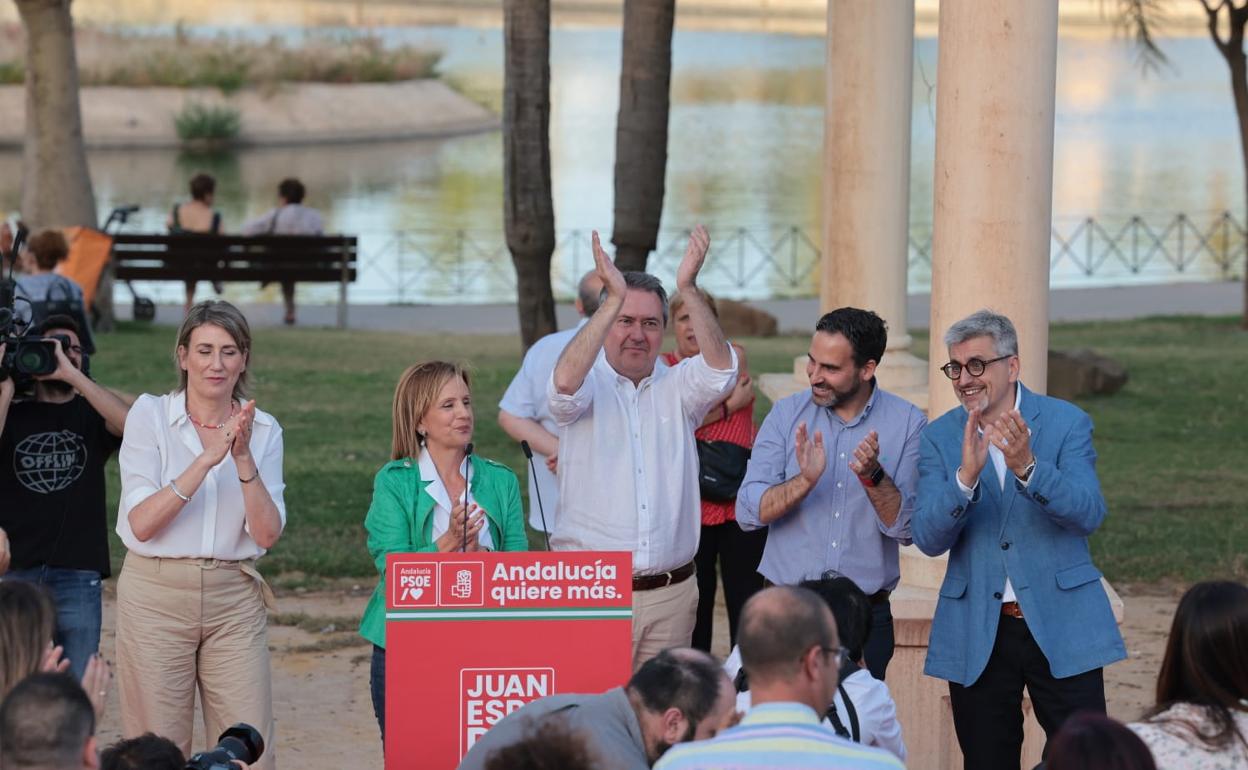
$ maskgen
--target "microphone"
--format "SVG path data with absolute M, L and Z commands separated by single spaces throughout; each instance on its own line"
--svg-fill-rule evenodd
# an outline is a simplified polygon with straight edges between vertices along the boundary
M 540 493 L 540 484 L 535 481 L 533 486 L 537 497 L 537 501 L 547 551 L 551 550 L 550 543 L 549 530 L 545 518 Z M 528 441 L 521 440 L 520 446 L 529 463 L 531 476 L 535 476 L 535 469 L 532 451 Z
M 465 511 L 463 521 L 463 537 L 461 551 L 466 552 L 467 548 L 468 527 L 467 523 L 468 519 L 468 508 L 469 480 L 471 464 L 471 458 L 473 451 L 473 445 L 470 441 L 465 448 L 465 461 L 464 478 L 465 482 L 464 499 L 464 503 Z

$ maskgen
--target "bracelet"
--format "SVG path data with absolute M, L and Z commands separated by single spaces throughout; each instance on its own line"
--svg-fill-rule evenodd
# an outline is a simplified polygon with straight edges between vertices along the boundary
M 254 482 L 259 476 L 258 467 L 254 474 L 249 478 L 244 479 L 240 475 L 239 480 L 243 484 Z
M 189 502 L 192 498 L 182 493 L 173 480 L 170 480 L 169 487 L 174 494 L 184 502 Z

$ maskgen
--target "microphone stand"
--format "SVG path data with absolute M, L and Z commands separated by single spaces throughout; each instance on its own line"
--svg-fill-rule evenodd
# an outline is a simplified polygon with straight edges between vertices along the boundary
M 534 486 L 534 490 L 536 494 L 539 513 L 546 545 L 546 550 L 551 551 L 549 529 L 546 523 L 540 492 L 540 484 L 535 481 Z M 535 468 L 532 449 L 527 441 L 522 440 L 520 444 L 522 451 L 526 457 L 530 466 L 530 475 L 535 478 L 536 473 Z
M 465 510 L 462 525 L 462 532 L 463 530 L 461 551 L 466 552 L 467 548 L 468 526 L 468 507 L 469 481 L 471 465 L 471 458 L 473 451 L 473 445 L 471 442 L 467 444 L 465 451 L 465 463 L 464 474 L 465 488 L 463 497 Z

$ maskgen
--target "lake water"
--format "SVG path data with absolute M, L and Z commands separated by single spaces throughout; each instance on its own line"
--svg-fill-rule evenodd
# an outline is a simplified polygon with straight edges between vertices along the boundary
M 1054 175 L 1054 285 L 1066 286 L 1217 277 L 1216 259 L 1243 242 L 1235 227 L 1210 230 L 1216 216 L 1227 209 L 1243 220 L 1243 171 L 1225 64 L 1205 37 L 1163 39 L 1172 67 L 1143 76 L 1131 43 L 1107 35 L 1063 37 L 1059 44 Z M 325 210 L 331 229 L 360 235 L 364 264 L 350 295 L 353 302 L 506 302 L 514 297 L 512 271 L 502 237 L 501 135 L 494 132 L 444 140 L 245 150 L 216 157 L 193 157 L 174 151 L 94 151 L 89 160 L 102 218 L 113 205 L 137 203 L 144 207 L 128 229 L 163 230 L 165 216 L 193 173 L 206 169 L 218 177 L 218 200 L 227 228 L 271 206 L 277 180 L 295 174 L 309 186 L 309 202 Z M 656 271 L 670 277 L 685 228 L 704 221 L 715 240 L 707 288 L 737 298 L 811 295 L 817 287 L 814 264 L 820 243 L 824 40 L 820 37 L 678 30 L 674 39 L 667 191 Z M 556 228 L 561 237 L 554 278 L 564 291 L 589 264 L 588 230 L 611 233 L 614 150 L 620 51 L 619 29 L 567 28 L 553 31 L 551 132 Z M 436 48 L 444 53 L 440 71 L 466 94 L 498 108 L 502 86 L 502 33 L 498 28 L 408 27 L 379 30 L 386 40 Z M 916 40 L 912 140 L 911 225 L 913 241 L 910 291 L 926 290 L 930 278 L 923 255 L 930 233 L 937 47 L 934 38 Z M 15 209 L 20 165 L 16 153 L 0 154 L 0 204 Z M 192 28 L 194 34 L 277 35 L 295 41 L 307 33 L 299 28 L 256 26 Z M 172 284 L 146 288 L 161 299 L 176 300 L 181 287 Z M 1178 227 L 1165 230 L 1181 212 L 1193 222 L 1181 247 Z M 332 287 L 308 287 L 301 298 L 332 301 Z M 1093 276 L 1079 269 L 1091 231 Z M 1123 265 L 1132 255 L 1149 260 L 1137 274 Z M 1079 223 L 1089 216 L 1103 224 L 1102 236 Z M 1119 232 L 1134 215 L 1143 219 L 1133 233 Z M 1193 260 L 1180 275 L 1166 259 Z M 349 30 L 321 30 L 311 34 L 350 34 Z M 1070 236 L 1075 242 L 1065 254 L 1060 243 Z M 229 287 L 241 299 L 252 289 Z

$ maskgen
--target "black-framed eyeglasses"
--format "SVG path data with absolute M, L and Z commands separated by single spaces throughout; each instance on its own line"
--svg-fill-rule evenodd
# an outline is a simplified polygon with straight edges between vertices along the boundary
M 951 380 L 956 380 L 960 378 L 963 368 L 973 377 L 978 377 L 982 375 L 989 364 L 1008 359 L 1012 355 L 1006 355 L 984 361 L 978 358 L 971 358 L 964 364 L 951 360 L 939 369 Z

